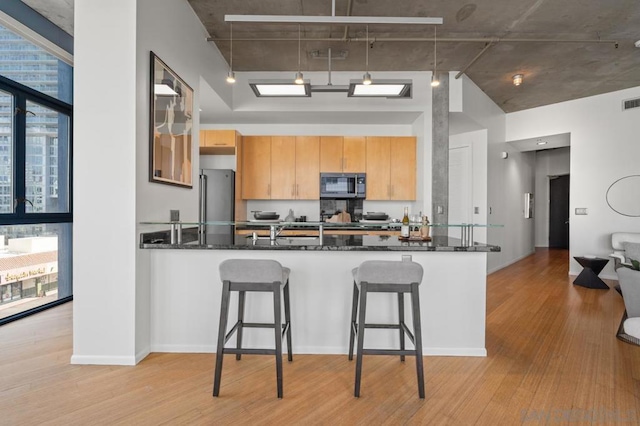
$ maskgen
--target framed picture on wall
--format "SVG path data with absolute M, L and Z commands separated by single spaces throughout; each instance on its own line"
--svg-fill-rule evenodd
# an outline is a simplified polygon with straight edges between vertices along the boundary
M 192 140 L 193 118 L 193 90 L 155 54 L 151 51 L 150 56 L 151 67 L 150 126 L 150 168 L 149 181 L 192 188 Z

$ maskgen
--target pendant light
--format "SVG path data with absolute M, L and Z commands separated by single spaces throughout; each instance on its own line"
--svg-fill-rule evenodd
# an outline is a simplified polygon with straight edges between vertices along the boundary
M 227 83 L 228 83 L 232 84 L 236 82 L 235 74 L 233 70 L 233 38 L 232 23 L 230 23 L 230 66 L 226 79 Z
M 371 85 L 372 81 L 370 73 L 368 71 L 368 52 L 369 48 L 368 33 L 368 24 L 366 27 L 366 43 L 365 47 L 366 51 L 366 64 L 365 73 L 363 76 L 362 84 L 365 85 Z
M 301 27 L 299 23 L 298 34 L 298 70 L 295 76 L 295 81 L 294 79 L 295 84 L 301 85 L 304 84 L 304 80 L 303 75 L 301 71 Z
M 437 72 L 437 50 L 436 46 L 437 34 L 437 27 L 434 26 L 434 62 L 433 73 L 431 79 L 431 86 L 434 87 L 438 87 L 440 84 L 439 79 L 438 81 L 436 70 Z

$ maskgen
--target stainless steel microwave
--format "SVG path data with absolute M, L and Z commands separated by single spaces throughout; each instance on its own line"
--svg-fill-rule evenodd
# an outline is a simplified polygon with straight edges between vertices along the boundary
M 365 198 L 366 194 L 366 173 L 320 173 L 320 198 L 346 199 L 347 198 Z

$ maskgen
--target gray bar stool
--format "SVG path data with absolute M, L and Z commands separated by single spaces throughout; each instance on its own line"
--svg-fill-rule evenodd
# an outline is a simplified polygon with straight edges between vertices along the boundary
M 292 361 L 292 343 L 290 323 L 289 280 L 290 269 L 284 267 L 278 262 L 274 260 L 230 259 L 222 262 L 219 267 L 220 276 L 223 283 L 220 317 L 217 345 L 213 393 L 216 398 L 219 394 L 222 370 L 223 358 L 225 353 L 236 354 L 236 359 L 240 360 L 242 354 L 275 355 L 276 360 L 277 392 L 278 399 L 283 397 L 282 375 L 282 339 L 286 333 L 288 356 L 288 361 Z M 274 323 L 244 323 L 244 313 L 245 295 L 246 291 L 261 292 L 272 292 L 274 305 Z M 275 349 L 258 349 L 242 348 L 242 334 L 244 328 L 273 328 L 275 332 Z M 227 327 L 230 297 L 230 291 L 238 291 L 238 320 L 227 334 Z M 232 336 L 237 331 L 236 348 L 225 348 L 225 344 Z M 281 321 L 281 290 L 284 296 L 285 325 Z
M 419 296 L 418 287 L 422 281 L 423 269 L 420 264 L 408 261 L 366 261 L 352 271 L 354 280 L 349 351 L 349 360 L 353 360 L 354 341 L 357 334 L 356 365 L 356 371 L 354 396 L 359 398 L 363 355 L 400 355 L 400 360 L 404 361 L 406 355 L 414 355 L 416 359 L 416 366 L 419 398 L 425 397 Z M 365 323 L 367 294 L 372 292 L 397 293 L 398 300 L 399 318 L 398 324 L 371 324 Z M 367 349 L 363 348 L 365 328 L 390 329 L 398 329 L 400 349 Z M 404 293 L 410 293 L 411 297 L 414 335 L 404 323 Z M 405 350 L 405 333 L 414 345 L 415 349 L 411 350 Z

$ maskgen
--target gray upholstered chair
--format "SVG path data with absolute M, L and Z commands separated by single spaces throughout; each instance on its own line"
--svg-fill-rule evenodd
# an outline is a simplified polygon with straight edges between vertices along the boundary
M 220 277 L 223 283 L 214 379 L 213 396 L 219 396 L 223 359 L 225 353 L 236 354 L 236 359 L 240 360 L 242 354 L 275 355 L 277 383 L 277 398 L 283 398 L 282 369 L 282 338 L 286 335 L 288 355 L 288 361 L 292 362 L 292 342 L 290 322 L 289 279 L 290 270 L 274 260 L 240 259 L 230 259 L 222 262 L 219 267 Z M 273 292 L 274 323 L 244 323 L 245 292 Z M 242 348 L 242 335 L 244 327 L 251 328 L 271 328 L 275 330 L 275 349 Z M 238 303 L 238 320 L 227 334 L 227 325 L 231 290 L 239 292 Z M 231 337 L 237 332 L 236 348 L 225 348 L 225 344 Z M 283 294 L 284 302 L 285 324 L 281 320 L 281 294 Z
M 617 335 L 617 337 L 626 342 L 640 345 L 640 271 L 636 271 L 626 267 L 620 267 L 617 271 L 620 286 L 623 297 L 626 310 L 621 322 Z
M 354 397 L 359 397 L 362 371 L 363 355 L 400 355 L 400 360 L 404 361 L 405 355 L 413 355 L 416 359 L 416 367 L 419 398 L 425 398 L 420 311 L 419 294 L 418 287 L 422 281 L 423 269 L 419 263 L 405 261 L 366 261 L 352 271 L 354 280 L 349 351 L 349 360 L 353 360 L 354 341 L 357 335 L 356 362 L 356 371 Z M 397 324 L 370 324 L 365 322 L 366 316 L 367 294 L 372 292 L 387 293 L 397 293 L 399 320 Z M 399 329 L 399 337 L 400 349 L 377 349 L 363 348 L 365 328 L 388 329 Z M 411 293 L 413 333 L 409 330 L 404 321 L 404 293 Z M 414 343 L 414 349 L 410 350 L 405 349 L 405 335 Z

